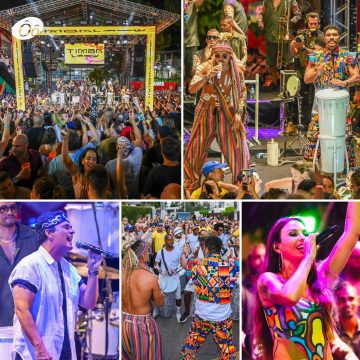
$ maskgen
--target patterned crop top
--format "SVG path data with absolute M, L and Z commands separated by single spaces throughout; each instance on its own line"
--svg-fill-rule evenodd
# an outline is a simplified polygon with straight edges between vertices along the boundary
M 302 352 L 306 353 L 309 360 L 322 360 L 327 358 L 326 355 L 328 343 L 324 330 L 323 321 L 323 317 L 321 308 L 316 302 L 301 298 L 297 304 L 293 306 L 274 305 L 270 307 L 263 307 L 268 324 L 274 339 L 286 339 L 296 344 Z

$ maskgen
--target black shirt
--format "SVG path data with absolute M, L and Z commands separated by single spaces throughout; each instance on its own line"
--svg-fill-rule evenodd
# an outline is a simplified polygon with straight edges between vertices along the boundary
M 159 198 L 166 185 L 172 183 L 176 183 L 181 185 L 181 165 L 179 164 L 176 166 L 171 166 L 163 165 L 153 168 L 150 172 L 147 178 L 146 183 L 144 187 L 142 192 L 145 196 L 149 194 L 153 197 Z
M 11 326 L 13 325 L 14 309 L 14 301 L 8 281 L 10 275 L 17 264 L 25 257 L 36 251 L 39 247 L 38 236 L 31 228 L 21 224 L 17 224 L 16 250 L 14 263 L 11 265 L 0 245 L 0 319 L 0 327 Z
M 58 263 L 58 268 L 61 281 L 61 285 L 63 296 L 63 302 L 62 306 L 64 322 L 64 340 L 62 349 L 60 357 L 60 360 L 67 360 L 71 359 L 71 348 L 68 330 L 67 316 L 67 312 L 66 299 L 67 298 L 66 294 L 64 278 L 62 270 L 61 265 L 62 264 Z
M 46 130 L 42 127 L 32 127 L 34 128 L 26 129 L 24 132 L 24 134 L 26 134 L 28 138 L 28 148 L 31 149 L 36 150 L 38 151 L 42 141 L 45 131 Z

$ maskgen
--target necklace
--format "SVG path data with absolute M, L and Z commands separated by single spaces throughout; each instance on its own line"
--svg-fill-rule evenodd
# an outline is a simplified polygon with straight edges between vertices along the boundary
M 1 239 L 0 237 L 0 242 L 5 243 L 3 244 L 7 244 L 14 243 L 15 242 L 16 234 L 17 234 L 16 231 L 15 231 L 11 238 L 12 239 Z

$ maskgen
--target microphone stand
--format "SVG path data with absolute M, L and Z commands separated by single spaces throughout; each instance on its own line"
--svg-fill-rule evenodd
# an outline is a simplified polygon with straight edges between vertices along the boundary
M 107 278 L 107 273 L 105 270 L 105 288 L 102 289 L 105 291 L 105 300 L 104 298 L 105 306 L 104 305 L 105 313 L 105 360 L 108 360 L 109 332 L 109 311 L 111 307 L 113 300 L 113 295 L 111 287 L 110 279 Z M 97 233 L 98 239 L 98 244 L 101 249 L 103 249 L 102 243 L 101 240 L 99 227 L 97 219 L 95 204 L 91 203 L 94 216 Z M 104 257 L 103 262 L 103 264 L 106 269 L 106 261 Z

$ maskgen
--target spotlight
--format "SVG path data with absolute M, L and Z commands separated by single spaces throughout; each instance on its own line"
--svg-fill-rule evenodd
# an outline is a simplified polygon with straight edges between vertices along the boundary
M 104 41 L 103 39 L 103 43 L 106 44 L 109 42 L 105 39 Z
M 42 40 L 39 42 L 43 45 L 46 43 L 44 42 L 46 41 Z
M 117 40 L 116 44 L 119 45 L 121 44 L 120 40 Z
M 63 40 L 61 40 L 60 43 L 63 44 L 66 42 Z

